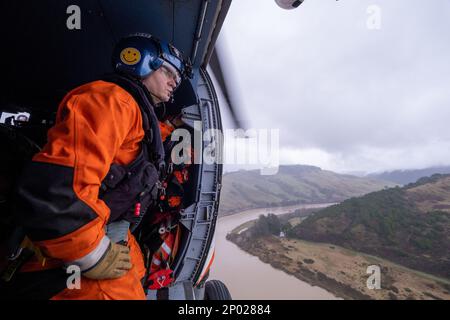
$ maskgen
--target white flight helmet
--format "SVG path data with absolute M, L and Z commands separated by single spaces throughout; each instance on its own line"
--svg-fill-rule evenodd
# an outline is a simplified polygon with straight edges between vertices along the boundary
M 302 4 L 304 0 L 275 0 L 275 1 L 279 7 L 283 8 L 288 10 L 297 8 L 298 6 Z

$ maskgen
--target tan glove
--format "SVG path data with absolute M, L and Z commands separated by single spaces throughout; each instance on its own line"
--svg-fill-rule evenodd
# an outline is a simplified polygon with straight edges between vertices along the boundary
M 84 276 L 91 279 L 101 280 L 104 279 L 113 279 L 118 278 L 124 275 L 132 267 L 131 260 L 128 247 L 111 242 L 111 243 L 104 256 L 93 268 L 88 271 L 83 273 Z

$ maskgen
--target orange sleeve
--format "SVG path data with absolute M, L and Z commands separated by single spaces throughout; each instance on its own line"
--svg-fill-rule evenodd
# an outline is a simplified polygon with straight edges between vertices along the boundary
M 104 228 L 109 217 L 109 209 L 105 203 L 98 198 L 99 188 L 111 165 L 123 145 L 129 145 L 128 141 L 142 134 L 142 121 L 139 107 L 128 93 L 116 85 L 101 81 L 97 81 L 78 88 L 68 94 L 59 107 L 56 125 L 48 131 L 48 141 L 43 150 L 34 157 L 32 162 L 25 171 L 26 176 L 20 182 L 19 195 L 23 203 L 21 213 L 28 235 L 42 250 L 48 256 L 66 261 L 71 261 L 80 259 L 99 249 L 100 244 L 105 245 L 105 232 Z M 139 151 L 136 143 L 135 150 L 129 150 L 135 157 Z

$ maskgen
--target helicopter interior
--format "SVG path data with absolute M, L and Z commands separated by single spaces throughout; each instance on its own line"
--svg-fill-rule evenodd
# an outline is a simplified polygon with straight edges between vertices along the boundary
M 193 132 L 193 121 L 202 121 L 203 131 L 209 128 L 222 129 L 218 104 L 213 85 L 206 68 L 214 50 L 214 45 L 230 5 L 231 0 L 214 2 L 201 0 L 181 1 L 155 1 L 135 0 L 131 2 L 98 0 L 56 1 L 46 0 L 37 2 L 3 1 L 0 5 L 0 30 L 6 49 L 0 51 L 0 67 L 7 79 L 0 89 L 0 111 L 8 115 L 3 122 L 14 125 L 14 130 L 31 139 L 33 143 L 41 147 L 45 144 L 47 131 L 54 123 L 58 104 L 70 90 L 84 83 L 95 80 L 112 71 L 110 56 L 115 43 L 122 37 L 135 32 L 146 32 L 172 43 L 192 62 L 193 78 L 183 80 L 170 103 L 166 103 L 165 116 L 180 115 L 184 122 L 181 127 Z M 194 164 L 189 169 L 190 178 L 184 189 L 183 205 L 185 212 L 180 216 L 181 244 L 173 264 L 176 277 L 179 281 L 190 281 L 194 286 L 205 275 L 204 268 L 207 263 L 208 253 L 213 247 L 213 238 L 218 208 L 222 167 L 217 164 Z M 9 139 L 8 131 L 1 130 L 2 141 Z M 30 114 L 26 122 L 19 114 Z

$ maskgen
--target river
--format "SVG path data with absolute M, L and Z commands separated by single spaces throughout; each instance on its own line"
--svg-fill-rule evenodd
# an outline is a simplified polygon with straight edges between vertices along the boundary
M 331 204 L 320 204 L 318 205 L 301 205 L 286 207 L 257 209 L 249 210 L 236 214 L 219 218 L 216 230 L 216 244 L 215 259 L 211 269 L 209 279 L 217 279 L 223 281 L 227 286 L 233 299 L 247 299 L 252 300 L 256 299 L 260 300 L 271 299 L 275 300 L 280 299 L 292 300 L 295 299 L 337 299 L 333 294 L 321 288 L 311 285 L 281 271 L 274 268 L 268 264 L 261 262 L 258 258 L 247 253 L 241 250 L 233 243 L 225 239 L 226 235 L 236 227 L 248 221 L 256 219 L 262 214 L 266 214 L 270 213 L 279 214 L 285 213 L 300 208 L 317 208 L 329 206 Z

